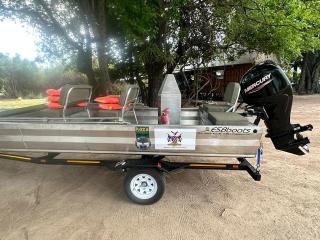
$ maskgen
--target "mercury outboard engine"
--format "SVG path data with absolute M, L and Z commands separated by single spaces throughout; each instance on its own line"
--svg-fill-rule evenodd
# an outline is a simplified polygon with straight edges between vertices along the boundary
M 267 61 L 255 66 L 248 71 L 243 77 L 240 83 L 241 87 L 241 94 L 243 101 L 249 105 L 248 111 L 257 116 L 257 124 L 261 118 L 264 120 L 268 131 L 267 137 L 270 137 L 276 149 L 299 155 L 307 154 L 308 150 L 308 143 L 310 143 L 308 138 L 304 138 L 300 133 L 307 130 L 312 130 L 312 125 L 301 126 L 298 124 L 291 124 L 290 119 L 293 96 L 293 92 L 291 84 L 289 80 L 281 68 L 271 61 Z

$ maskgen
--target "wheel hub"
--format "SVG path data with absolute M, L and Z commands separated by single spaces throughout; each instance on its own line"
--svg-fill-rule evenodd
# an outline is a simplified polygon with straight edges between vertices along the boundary
M 133 178 L 132 179 L 130 185 L 131 192 L 132 192 L 134 196 L 140 199 L 149 199 L 153 197 L 154 197 L 157 192 L 158 188 L 156 180 L 151 176 L 148 174 L 146 174 L 142 173 L 137 175 Z

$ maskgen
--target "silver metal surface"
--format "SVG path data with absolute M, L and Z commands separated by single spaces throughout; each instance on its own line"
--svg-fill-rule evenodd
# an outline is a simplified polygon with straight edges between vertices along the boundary
M 62 123 L 58 124 L 50 123 L 20 123 L 0 122 L 0 151 L 59 152 L 75 152 L 98 153 L 134 154 L 139 155 L 147 154 L 168 155 L 209 156 L 225 156 L 248 157 L 254 157 L 259 146 L 262 132 L 260 128 L 256 126 L 246 126 L 245 128 L 250 130 L 251 133 L 247 135 L 227 134 L 213 134 L 209 131 L 213 126 L 154 125 L 134 125 L 104 124 L 88 124 Z M 154 130 L 159 129 L 166 129 L 169 133 L 171 129 L 196 129 L 196 135 L 195 150 L 185 150 L 181 149 L 173 150 L 161 150 L 155 148 L 155 137 Z M 136 147 L 136 126 L 143 127 L 149 127 L 151 147 L 146 150 L 141 150 Z M 215 126 L 224 128 L 227 126 Z M 239 128 L 238 125 L 233 128 Z M 227 127 L 232 128 L 232 126 Z
M 239 157 L 255 157 L 260 144 L 260 140 L 262 135 L 262 129 L 258 126 L 253 125 L 249 123 L 242 126 L 217 126 L 213 125 L 208 121 L 206 125 L 200 119 L 199 108 L 191 108 L 181 109 L 181 119 L 180 124 L 158 125 L 158 117 L 157 108 L 137 108 L 136 111 L 139 124 L 136 124 L 135 118 L 133 112 L 128 112 L 125 117 L 125 122 L 118 122 L 117 118 L 113 117 L 110 111 L 105 112 L 101 111 L 97 113 L 97 117 L 74 117 L 81 116 L 81 112 L 64 119 L 55 117 L 35 117 L 38 116 L 44 116 L 48 113 L 47 109 L 38 111 L 33 114 L 28 113 L 24 115 L 20 114 L 10 117 L 0 118 L 0 151 L 7 152 L 43 152 L 76 153 L 104 153 L 117 154 L 140 155 L 188 156 Z M 177 130 L 185 134 L 192 130 L 194 133 L 194 149 L 185 149 L 181 148 L 167 149 L 156 148 L 156 131 L 162 131 L 169 135 L 173 131 Z M 148 129 L 147 140 L 151 142 L 147 149 L 141 149 L 137 147 L 138 135 L 137 128 L 143 128 Z M 183 135 L 182 138 L 186 139 L 187 135 Z M 166 136 L 161 140 L 166 141 Z
M 135 122 L 138 123 L 137 114 L 136 116 L 135 107 L 136 103 L 137 103 L 140 90 L 140 88 L 136 85 L 127 85 L 126 87 L 121 94 L 120 100 L 120 104 L 122 107 L 121 112 L 121 116 L 119 119 L 120 121 L 124 121 L 124 116 L 126 111 L 131 110 L 132 110 L 133 114 L 134 114 Z
M 171 124 L 180 124 L 181 114 L 181 94 L 178 86 L 177 83 L 173 74 L 167 74 L 162 84 L 158 94 L 158 101 L 160 109 L 160 114 L 165 108 L 169 108 L 170 125 Z

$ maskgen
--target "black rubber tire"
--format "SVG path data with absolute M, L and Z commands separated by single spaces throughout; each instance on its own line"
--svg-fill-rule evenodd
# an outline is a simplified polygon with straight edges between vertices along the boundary
M 135 203 L 143 205 L 149 205 L 154 203 L 161 199 L 164 193 L 165 189 L 165 179 L 162 172 L 159 171 L 155 169 L 145 169 L 141 168 L 143 169 L 132 169 L 128 170 L 127 174 L 124 180 L 124 189 L 126 194 L 129 199 Z M 130 184 L 133 178 L 139 174 L 147 174 L 153 177 L 157 183 L 157 190 L 156 194 L 152 197 L 148 199 L 141 199 L 135 196 L 132 192 L 130 188 Z

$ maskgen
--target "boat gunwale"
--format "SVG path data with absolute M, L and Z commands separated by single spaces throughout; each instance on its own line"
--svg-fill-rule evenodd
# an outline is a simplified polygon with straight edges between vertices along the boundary
M 150 152 L 133 152 L 127 151 L 129 152 L 113 151 L 105 151 L 83 150 L 55 150 L 33 149 L 1 149 L 0 147 L 0 152 L 21 152 L 48 153 L 75 153 L 96 154 L 111 154 L 132 155 L 147 155 L 174 156 L 179 156 L 200 157 L 221 157 L 242 158 L 255 158 L 257 154 L 220 154 L 222 153 L 216 154 L 204 154 L 198 153 L 174 152 L 162 152 L 158 151 Z M 107 161 L 109 160 L 104 160 Z

